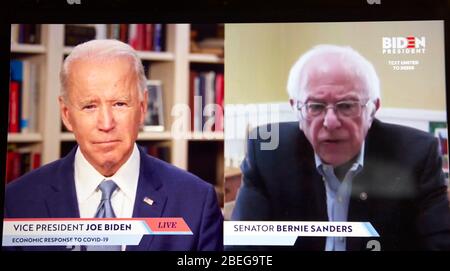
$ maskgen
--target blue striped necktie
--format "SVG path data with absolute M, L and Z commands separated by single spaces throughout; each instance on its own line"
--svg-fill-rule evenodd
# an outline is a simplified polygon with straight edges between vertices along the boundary
M 111 202 L 111 197 L 113 193 L 118 187 L 114 181 L 110 180 L 102 181 L 98 187 L 102 192 L 101 201 L 96 211 L 95 218 L 115 218 L 116 216 L 112 207 Z M 86 250 L 91 251 L 121 251 L 121 245 L 115 245 L 113 246 L 87 246 Z
M 102 196 L 101 201 L 97 209 L 97 211 L 95 215 L 96 218 L 115 218 L 116 216 L 112 207 L 111 202 L 110 200 L 113 193 L 117 188 L 117 184 L 114 181 L 110 180 L 106 180 L 102 182 L 101 182 L 99 186 L 99 188 L 102 192 Z

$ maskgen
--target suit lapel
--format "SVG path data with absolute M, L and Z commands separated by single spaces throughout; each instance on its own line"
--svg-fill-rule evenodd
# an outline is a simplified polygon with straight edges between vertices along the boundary
M 365 142 L 364 159 L 364 166 L 362 171 L 357 175 L 355 177 L 352 182 L 352 188 L 348 212 L 348 217 L 347 221 L 362 222 L 370 222 L 371 217 L 370 210 L 370 202 L 372 199 L 372 194 L 371 185 L 375 183 L 376 186 L 376 181 L 374 178 L 374 173 L 377 173 L 376 158 L 379 147 L 376 142 L 376 138 L 373 138 L 372 134 L 378 124 L 378 121 L 374 121 L 373 125 L 369 132 Z M 365 248 L 368 238 L 362 237 L 351 237 L 347 239 L 346 248 L 351 251 L 358 250 L 365 250 Z
M 161 217 L 167 200 L 167 196 L 163 189 L 163 185 L 162 181 L 159 177 L 157 171 L 153 170 L 153 165 L 152 158 L 148 157 L 140 148 L 140 171 L 134 207 L 133 214 L 133 218 L 138 218 Z M 149 248 L 154 238 L 154 235 L 144 235 L 139 245 L 137 246 L 127 246 L 127 250 L 150 250 Z M 147 198 L 151 201 L 143 201 Z M 149 203 L 153 200 L 152 204 Z
M 363 222 L 369 221 L 370 214 L 369 213 L 369 201 L 370 193 L 367 188 L 367 185 L 370 181 L 371 176 L 367 172 L 363 170 L 360 175 L 356 176 L 352 183 L 352 191 L 349 205 L 348 216 L 348 221 Z M 365 246 L 364 242 L 367 242 L 367 238 L 359 237 L 351 237 L 347 239 L 347 245 L 346 243 L 347 250 L 353 251 L 356 250 L 363 250 Z
M 317 170 L 314 157 L 314 152 L 310 144 L 302 132 L 301 131 L 299 137 L 300 141 L 297 155 L 298 157 L 297 161 L 300 161 L 301 167 L 295 166 L 302 170 L 299 174 L 300 178 L 298 181 L 302 186 L 302 193 L 307 201 L 305 203 L 308 207 L 308 212 L 307 219 L 311 221 L 328 221 L 325 185 L 321 175 Z
M 55 174 L 52 176 L 48 175 L 47 178 L 52 178 L 49 182 L 51 192 L 46 197 L 45 202 L 48 212 L 48 218 L 80 218 L 74 178 L 74 159 L 77 147 L 74 147 L 68 155 L 60 160 L 60 163 L 56 170 Z M 61 250 L 66 251 L 79 249 L 79 246 L 62 246 L 60 247 L 52 247 L 51 250 Z
M 298 175 L 299 177 L 298 183 L 301 184 L 301 198 L 305 200 L 301 203 L 302 207 L 306 209 L 305 216 L 299 217 L 300 220 L 313 221 L 328 221 L 326 195 L 325 187 L 321 176 L 318 172 L 316 168 L 313 149 L 302 132 L 299 137 L 300 141 L 300 146 L 297 153 L 298 161 L 300 161 L 301 167 L 296 166 L 300 171 Z M 325 247 L 326 237 L 299 237 L 299 242 L 302 238 L 304 241 L 296 243 L 296 248 L 302 250 L 310 250 L 323 251 Z
M 311 180 L 311 189 L 308 190 L 313 192 L 311 195 L 315 195 L 307 202 L 308 206 L 309 214 L 308 216 L 310 221 L 328 221 L 327 205 L 326 192 L 324 182 L 321 175 L 319 174 L 314 165 L 314 171 L 311 171 L 309 180 Z M 326 239 L 325 237 L 307 237 L 310 239 L 309 250 L 322 251 L 325 249 Z
M 311 197 L 311 200 L 308 201 L 309 209 L 311 211 L 310 216 L 310 220 L 321 221 L 328 221 L 327 207 L 327 203 L 325 185 L 321 175 L 315 169 L 315 172 L 311 172 L 309 179 L 313 181 L 310 183 L 311 187 L 308 191 L 313 191 L 314 197 Z
M 50 180 L 51 191 L 46 199 L 46 205 L 49 212 L 49 218 L 80 218 L 79 212 L 74 179 L 74 158 L 77 147 L 75 147 L 67 156 L 61 159 L 61 163 L 57 170 L 54 180 Z

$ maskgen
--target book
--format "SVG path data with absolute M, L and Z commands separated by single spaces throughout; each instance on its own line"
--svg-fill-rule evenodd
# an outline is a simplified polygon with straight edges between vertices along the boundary
M 219 112 L 216 112 L 216 116 L 215 123 L 214 131 L 224 131 L 224 75 L 222 74 L 217 74 L 215 83 L 216 83 L 215 87 L 216 95 L 216 103 L 218 106 Z
M 41 155 L 39 151 L 32 147 L 26 146 L 22 146 L 15 144 L 8 144 L 7 149 L 6 174 L 5 184 L 6 184 L 16 179 L 34 169 L 40 167 L 41 163 Z
M 31 107 L 31 92 L 30 94 L 31 86 L 31 63 L 28 61 L 23 61 L 23 76 L 22 91 L 21 102 L 20 123 L 20 131 L 23 132 L 29 132 L 30 109 Z
M 165 37 L 165 28 L 163 24 L 154 24 L 153 27 L 153 51 L 160 52 L 164 51 L 165 47 L 164 39 Z
M 11 81 L 10 84 L 9 106 L 8 131 L 8 132 L 12 133 L 16 133 L 20 132 L 20 128 L 19 117 L 20 119 L 19 110 L 19 97 L 20 87 L 19 82 L 15 81 Z
M 216 73 L 213 71 L 210 71 L 203 73 L 205 80 L 204 82 L 205 86 L 204 99 L 205 103 L 203 112 L 204 118 L 203 128 L 203 132 L 209 132 L 213 131 L 214 124 L 215 120 L 215 113 L 216 115 L 215 108 L 215 83 Z
M 41 25 L 39 24 L 20 24 L 16 25 L 13 25 L 12 29 L 10 30 L 15 31 L 11 33 L 13 38 L 13 42 L 17 43 L 26 44 L 40 44 L 41 42 Z
M 37 132 L 39 127 L 39 111 L 40 89 L 39 79 L 40 71 L 40 63 L 30 62 L 30 70 L 29 87 L 28 91 L 29 93 L 29 103 L 30 109 L 29 107 L 28 124 L 28 130 L 31 132 Z
M 153 34 L 153 25 L 151 24 L 145 24 L 144 29 L 145 33 L 144 34 L 144 46 L 143 50 L 147 51 L 151 51 L 153 47 L 153 38 L 152 40 Z
M 64 44 L 67 46 L 75 46 L 79 44 L 96 38 L 96 27 L 94 26 L 82 25 L 71 25 L 67 24 L 69 25 L 65 25 L 65 37 Z

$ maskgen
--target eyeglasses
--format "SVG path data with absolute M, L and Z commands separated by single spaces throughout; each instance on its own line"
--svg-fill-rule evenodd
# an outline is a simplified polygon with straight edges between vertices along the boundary
M 361 114 L 363 108 L 369 104 L 370 100 L 366 102 L 356 101 L 341 101 L 334 104 L 329 104 L 317 102 L 310 102 L 302 103 L 299 101 L 297 101 L 296 108 L 300 111 L 302 118 L 305 118 L 309 120 L 313 118 L 320 117 L 324 116 L 328 108 L 332 108 L 338 117 L 359 117 Z

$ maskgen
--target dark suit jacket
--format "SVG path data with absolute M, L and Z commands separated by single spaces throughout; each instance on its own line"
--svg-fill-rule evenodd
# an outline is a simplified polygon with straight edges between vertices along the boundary
M 138 246 L 127 246 L 127 250 L 172 250 L 181 251 L 214 250 L 223 250 L 223 218 L 217 202 L 216 193 L 212 186 L 193 175 L 148 155 L 140 148 L 140 170 L 137 191 L 133 213 L 133 217 L 183 217 L 194 235 L 145 235 Z M 74 160 L 76 147 L 67 156 L 31 172 L 12 182 L 6 187 L 5 206 L 5 218 L 79 218 L 79 213 L 74 180 Z M 65 249 L 65 247 L 23 247 L 24 250 L 58 250 Z M 146 196 L 154 200 L 154 205 L 149 205 L 142 201 Z
M 381 245 L 381 250 L 402 250 L 441 249 L 450 250 L 450 211 L 437 140 L 427 133 L 418 130 L 397 125 L 386 124 L 375 119 L 366 138 L 364 164 L 363 170 L 352 180 L 352 191 L 348 214 L 348 221 L 370 221 L 381 237 L 377 238 L 363 238 L 351 237 L 347 238 L 347 250 L 365 250 L 368 240 L 377 239 Z M 310 221 L 328 221 L 325 185 L 316 169 L 313 149 L 296 122 L 279 124 L 279 146 L 274 151 L 260 150 L 261 139 L 249 139 L 248 144 L 248 152 L 242 164 L 243 180 L 232 216 L 232 220 Z M 299 237 L 294 247 L 261 247 L 257 249 L 269 249 L 324 250 L 326 237 Z M 359 196 L 364 192 L 367 194 L 367 198 Z M 242 250 L 246 247 L 234 247 Z

